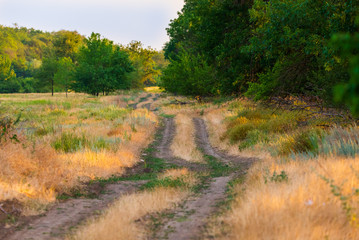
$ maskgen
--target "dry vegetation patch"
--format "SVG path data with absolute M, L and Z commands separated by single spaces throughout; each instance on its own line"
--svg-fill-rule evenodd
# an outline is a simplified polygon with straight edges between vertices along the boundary
M 359 187 L 359 179 L 353 169 L 359 169 L 358 159 L 342 159 L 330 158 L 303 162 L 292 162 L 285 164 L 277 164 L 272 161 L 259 163 L 250 170 L 245 186 L 246 190 L 244 195 L 240 195 L 232 206 L 232 210 L 222 219 L 228 225 L 231 239 L 358 239 L 359 235 L 357 218 L 358 196 L 352 196 L 353 190 Z M 336 196 L 332 192 L 334 188 L 329 185 L 322 177 L 332 180 L 332 184 L 340 187 L 340 195 Z M 347 206 L 346 208 L 340 198 L 350 196 L 345 202 Z M 238 186 L 237 192 L 242 193 L 243 186 Z
M 178 203 L 182 201 L 189 193 L 189 187 L 193 186 L 197 181 L 194 175 L 186 169 L 170 169 L 158 177 L 157 182 L 166 179 L 174 180 L 181 179 L 188 184 L 184 187 L 164 187 L 160 186 L 147 190 L 122 197 L 109 208 L 100 218 L 91 220 L 87 225 L 79 229 L 75 235 L 68 238 L 73 239 L 85 240 L 98 239 L 110 240 L 113 239 L 145 239 L 148 234 L 145 227 L 141 222 L 142 218 L 149 214 L 162 211 L 166 209 L 173 208 Z
M 245 183 L 236 185 L 235 190 L 236 196 L 230 210 L 212 226 L 213 235 L 226 239 L 358 239 L 358 210 L 359 168 L 357 156 L 359 152 L 359 140 L 358 129 L 354 124 L 350 127 L 339 127 L 334 123 L 334 119 L 329 118 L 324 115 L 309 115 L 304 111 L 290 111 L 278 109 L 264 108 L 253 104 L 245 100 L 236 100 L 215 108 L 207 109 L 204 118 L 209 126 L 210 138 L 213 145 L 237 155 L 255 156 L 261 160 L 251 167 L 246 177 Z
M 99 177 L 108 177 L 114 174 L 121 174 L 126 167 L 130 167 L 138 162 L 140 151 L 150 143 L 157 124 L 157 117 L 152 113 L 144 109 L 133 110 L 120 107 L 111 100 L 116 97 L 90 98 L 86 95 L 69 94 L 69 99 L 62 95 L 56 95 L 52 98 L 45 94 L 29 95 L 1 95 L 2 101 L 0 107 L 2 112 L 13 118 L 21 114 L 20 122 L 13 131 L 19 136 L 20 143 L 13 141 L 7 141 L 0 146 L 0 159 L 2 166 L 0 173 L 0 201 L 9 200 L 15 198 L 29 206 L 45 204 L 55 201 L 57 195 L 64 193 L 69 193 L 72 188 L 81 186 L 83 182 Z
M 176 115 L 175 119 L 176 129 L 176 133 L 172 143 L 171 148 L 173 155 L 182 159 L 193 162 L 203 162 L 203 156 L 197 147 L 195 141 L 195 132 L 192 114 L 181 112 Z

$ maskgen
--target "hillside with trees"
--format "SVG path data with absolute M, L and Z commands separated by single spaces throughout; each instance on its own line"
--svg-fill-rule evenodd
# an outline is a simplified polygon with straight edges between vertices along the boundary
M 11 27 L 0 26 L 0 93 L 62 92 L 75 91 L 90 93 L 96 95 L 100 92 L 107 93 L 118 89 L 141 88 L 148 85 L 156 84 L 163 69 L 167 64 L 162 52 L 144 47 L 140 41 L 133 41 L 128 46 L 116 44 L 98 34 L 93 34 L 87 38 L 75 31 L 44 32 L 15 25 Z

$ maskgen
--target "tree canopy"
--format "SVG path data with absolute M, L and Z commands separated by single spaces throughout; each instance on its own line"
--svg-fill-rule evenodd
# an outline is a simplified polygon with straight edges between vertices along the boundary
M 332 37 L 341 33 L 349 34 L 354 42 L 354 34 L 358 32 L 358 25 L 355 19 L 359 14 L 359 1 L 311 0 L 300 0 L 296 1 L 284 0 L 257 0 L 249 1 L 227 0 L 186 0 L 183 8 L 176 19 L 172 20 L 167 30 L 170 40 L 165 47 L 165 55 L 170 61 L 168 69 L 164 72 L 163 85 L 166 89 L 180 94 L 209 96 L 218 95 L 244 95 L 258 99 L 267 99 L 272 97 L 303 96 L 318 96 L 329 104 L 334 104 L 333 97 L 335 86 L 347 83 L 353 74 L 348 68 L 351 64 L 349 58 L 353 59 L 352 55 L 356 50 L 352 49 L 351 58 L 346 52 L 346 57 L 341 53 L 343 49 L 338 48 L 339 42 L 333 44 Z M 197 78 L 192 78 L 182 69 L 188 69 L 192 74 L 202 76 Z

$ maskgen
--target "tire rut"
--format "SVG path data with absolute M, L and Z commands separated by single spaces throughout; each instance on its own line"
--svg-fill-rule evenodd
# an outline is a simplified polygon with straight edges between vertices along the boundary
M 9 236 L 7 236 L 3 239 L 12 240 L 17 240 L 21 239 L 23 240 L 32 239 L 37 240 L 60 239 L 64 239 L 66 235 L 70 233 L 72 228 L 77 226 L 82 222 L 90 217 L 100 213 L 100 212 L 108 207 L 111 203 L 122 195 L 131 193 L 137 190 L 139 186 L 146 182 L 144 181 L 131 182 L 129 181 L 124 181 L 117 184 L 110 184 L 106 186 L 105 194 L 101 195 L 99 199 L 73 199 L 59 203 L 54 206 L 42 216 L 23 227 L 23 229 L 16 232 Z
M 152 239 L 186 240 L 191 239 L 200 239 L 205 229 L 205 227 L 209 217 L 216 212 L 217 208 L 216 204 L 225 198 L 226 187 L 229 181 L 233 178 L 234 174 L 226 176 L 211 178 L 208 188 L 204 188 L 200 194 L 193 195 L 186 200 L 182 206 L 174 211 L 174 217 L 166 222 L 161 229 Z M 196 131 L 196 144 L 203 150 L 206 155 L 210 155 L 223 162 L 229 165 L 236 165 L 240 164 L 241 168 L 241 175 L 247 169 L 254 160 L 253 158 L 246 158 L 228 155 L 212 147 L 210 143 L 205 122 L 199 118 L 194 118 L 193 120 Z M 173 119 L 165 119 L 165 125 L 164 136 L 159 147 L 160 151 L 158 157 L 166 157 L 171 159 L 171 152 L 169 147 L 174 136 L 175 128 Z
M 194 118 L 193 120 L 196 130 L 196 142 L 199 147 L 203 150 L 206 155 L 209 155 L 214 157 L 217 159 L 222 161 L 231 166 L 233 166 L 240 165 L 241 167 L 242 172 L 245 172 L 251 165 L 257 159 L 230 155 L 214 147 L 210 144 L 207 128 L 206 124 L 203 119 L 199 118 Z
M 158 158 L 164 159 L 167 163 L 173 164 L 181 167 L 185 167 L 193 171 L 202 171 L 207 169 L 206 165 L 205 164 L 197 163 L 190 162 L 173 156 L 172 152 L 170 147 L 176 132 L 176 128 L 175 123 L 173 118 L 164 118 L 163 122 L 164 126 L 162 138 L 158 147 L 157 148 L 158 151 L 155 156 Z

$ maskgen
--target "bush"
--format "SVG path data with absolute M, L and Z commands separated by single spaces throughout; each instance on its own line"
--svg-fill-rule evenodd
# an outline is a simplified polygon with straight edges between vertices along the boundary
M 257 129 L 255 129 L 250 131 L 249 131 L 245 140 L 240 143 L 239 148 L 241 150 L 251 147 L 255 145 L 260 142 L 268 142 L 269 140 L 266 133 Z
M 247 122 L 249 123 L 238 125 L 235 126 L 235 127 L 228 129 L 227 133 L 226 133 L 229 138 L 229 139 L 232 144 L 237 142 L 241 140 L 245 140 L 249 132 L 253 130 L 254 130 L 257 126 L 258 125 L 252 122 Z
M 321 130 L 319 129 L 307 129 L 302 132 L 289 136 L 288 135 L 282 139 L 277 150 L 278 154 L 283 155 L 288 155 L 292 153 L 313 153 L 317 156 L 319 149 L 319 140 L 323 134 Z
M 62 133 L 61 137 L 53 142 L 52 145 L 53 148 L 58 151 L 62 151 L 66 153 L 73 152 L 77 151 L 83 148 L 87 145 L 88 145 L 88 141 L 84 135 L 80 137 L 77 136 L 71 133 L 63 132 L 65 133 Z

